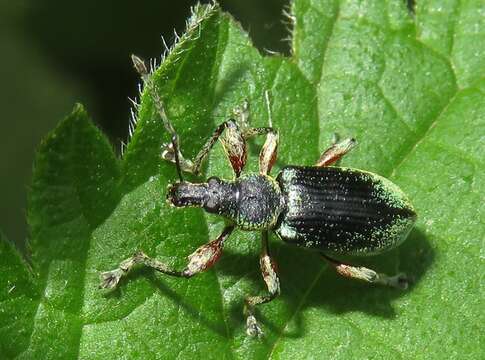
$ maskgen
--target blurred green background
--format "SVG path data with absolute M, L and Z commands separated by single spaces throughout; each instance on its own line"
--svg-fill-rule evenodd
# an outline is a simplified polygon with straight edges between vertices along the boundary
M 70 112 L 76 102 L 83 103 L 96 123 L 110 139 L 115 150 L 119 153 L 120 143 L 127 140 L 130 105 L 128 97 L 134 98 L 137 94 L 138 79 L 131 66 L 129 55 L 135 53 L 145 58 L 159 57 L 163 48 L 161 40 L 162 34 L 169 45 L 174 41 L 173 29 L 182 34 L 191 7 L 196 1 L 141 0 L 137 2 L 125 0 L 111 1 L 86 0 L 79 2 L 55 0 L 0 0 L 0 43 L 1 47 L 0 66 L 0 119 L 1 129 L 0 152 L 0 228 L 8 237 L 22 248 L 28 234 L 25 220 L 27 191 L 29 185 L 35 149 L 42 137 Z M 266 49 L 288 54 L 290 44 L 280 40 L 288 36 L 283 20 L 282 10 L 288 2 L 284 0 L 228 0 L 220 2 L 222 8 L 233 15 L 250 34 L 256 46 L 262 51 Z

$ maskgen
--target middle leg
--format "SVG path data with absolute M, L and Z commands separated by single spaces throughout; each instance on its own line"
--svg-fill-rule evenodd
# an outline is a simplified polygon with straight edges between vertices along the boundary
M 280 284 L 275 261 L 270 256 L 268 242 L 268 231 L 262 231 L 262 249 L 260 259 L 260 266 L 263 278 L 266 284 L 268 291 L 268 295 L 250 296 L 245 299 L 244 313 L 246 317 L 246 331 L 249 336 L 261 336 L 263 333 L 256 319 L 254 312 L 255 306 L 266 303 L 271 301 L 280 294 Z

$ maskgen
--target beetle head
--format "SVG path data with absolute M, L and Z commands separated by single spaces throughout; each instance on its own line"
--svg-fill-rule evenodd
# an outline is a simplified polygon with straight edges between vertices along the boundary
M 169 185 L 167 193 L 167 201 L 172 205 L 176 207 L 190 207 L 188 206 L 202 207 L 207 211 L 211 213 L 224 213 L 233 196 L 232 186 L 216 177 L 212 177 L 208 179 L 207 183 L 200 183 L 180 182 Z

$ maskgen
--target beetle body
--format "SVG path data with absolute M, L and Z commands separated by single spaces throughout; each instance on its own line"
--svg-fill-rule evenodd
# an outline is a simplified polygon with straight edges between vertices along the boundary
M 213 177 L 206 183 L 194 184 L 184 182 L 171 185 L 168 192 L 168 202 L 176 207 L 197 206 L 202 207 L 208 212 L 221 215 L 243 230 L 272 230 L 284 241 L 295 245 L 335 254 L 371 255 L 388 250 L 398 245 L 406 238 L 416 219 L 415 211 L 407 197 L 399 188 L 387 179 L 372 173 L 356 169 L 337 167 L 314 167 L 286 166 L 275 179 L 267 175 L 252 174 L 240 177 L 233 181 L 226 181 Z

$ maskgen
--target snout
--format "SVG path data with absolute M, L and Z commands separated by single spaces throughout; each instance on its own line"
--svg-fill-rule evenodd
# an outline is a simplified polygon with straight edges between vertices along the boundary
M 206 184 L 195 184 L 187 182 L 180 182 L 178 183 L 170 184 L 167 189 L 167 202 L 171 205 L 176 207 L 199 206 L 203 206 L 204 202 L 207 192 L 207 188 Z

